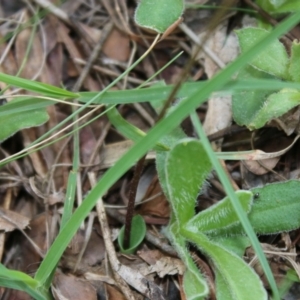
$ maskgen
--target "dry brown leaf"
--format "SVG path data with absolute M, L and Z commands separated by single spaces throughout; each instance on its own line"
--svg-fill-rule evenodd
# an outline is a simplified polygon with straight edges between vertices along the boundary
M 275 119 L 271 122 L 271 124 L 275 124 L 278 128 L 282 130 L 289 136 L 295 132 L 296 134 L 300 134 L 300 107 L 296 107 L 279 118 Z
M 156 262 L 158 260 L 165 256 L 161 251 L 157 250 L 142 249 L 137 252 L 137 253 L 139 257 L 140 257 L 150 265 L 154 265 Z
M 126 299 L 122 293 L 120 293 L 117 289 L 112 286 L 108 285 L 106 285 L 107 295 L 108 293 L 108 299 L 111 300 L 126 300 Z
M 207 135 L 212 134 L 227 127 L 231 125 L 232 120 L 231 101 L 231 96 L 212 96 L 208 102 L 208 109 L 204 124 L 204 128 Z M 207 48 L 217 55 L 224 65 L 235 59 L 237 57 L 239 48 L 237 39 L 234 33 L 227 34 L 227 30 L 228 20 L 219 25 L 215 30 L 208 40 L 206 44 Z M 212 78 L 220 68 L 212 58 L 205 53 L 203 51 L 201 55 L 204 60 L 204 68 L 208 78 Z
M 247 169 L 253 173 L 258 175 L 262 175 L 267 173 L 275 167 L 280 159 L 280 156 L 270 158 L 259 161 L 249 160 L 245 160 L 243 163 Z M 282 149 L 283 147 L 287 147 L 291 144 L 291 140 L 292 139 L 283 137 L 283 138 L 270 141 L 263 148 L 263 150 L 267 152 L 271 151 L 274 152 L 279 149 Z
M 74 276 L 70 275 L 66 275 L 61 273 L 57 273 L 54 278 L 53 283 L 54 288 L 52 290 L 54 293 L 56 299 L 63 300 L 69 299 L 76 300 L 97 300 L 97 294 L 95 288 L 87 281 L 83 279 L 80 279 Z
M 182 261 L 179 259 L 167 256 L 158 250 L 140 250 L 142 251 L 138 251 L 138 255 L 149 264 L 151 265 L 143 270 L 139 269 L 145 276 L 152 273 L 157 273 L 159 277 L 163 278 L 164 276 L 169 275 L 173 275 L 177 274 L 181 275 L 185 272 L 185 267 Z
M 149 267 L 149 273 L 157 272 L 158 276 L 162 278 L 167 275 L 174 275 L 178 274 L 182 276 L 185 271 L 185 266 L 183 262 L 179 259 L 170 257 L 162 257 L 161 259 L 157 261 L 155 265 Z
M 10 50 L 5 57 L 4 55 L 2 62 L 0 66 L 0 71 L 6 74 L 13 75 L 15 75 L 17 72 L 17 66 L 15 58 L 12 52 L 12 50 Z M 1 59 L 4 54 L 8 45 L 8 44 L 4 42 L 0 42 L 0 47 Z M 0 85 L 0 86 L 3 90 L 5 86 L 5 84 L 1 82 Z M 0 39 L 3 41 L 4 41 L 4 37 L 1 35 L 0 34 Z
M 20 214 L 13 211 L 1 208 L 0 211 L 0 230 L 3 231 L 8 232 L 12 231 L 16 229 L 23 229 L 27 227 L 29 225 L 30 219 Z
M 88 164 L 97 144 L 97 141 L 93 132 L 90 126 L 86 126 L 80 130 L 80 152 L 83 165 L 84 164 Z M 96 155 L 94 160 L 93 161 L 94 164 L 98 164 L 100 163 L 100 159 L 99 155 Z
M 128 36 L 116 29 L 113 29 L 103 46 L 103 51 L 106 56 L 112 59 L 119 61 L 124 62 L 128 61 L 130 54 L 130 41 L 128 37 Z
M 83 57 L 80 52 L 78 48 L 74 42 L 69 35 L 69 29 L 61 22 L 59 22 L 58 27 L 58 31 L 60 40 L 65 46 L 71 57 L 73 61 L 77 58 L 83 59 Z M 92 91 L 95 90 L 99 90 L 100 88 L 99 84 L 90 76 L 87 76 L 85 82 L 84 80 L 84 85 L 87 89 Z M 78 73 L 82 71 L 81 70 L 80 66 L 77 66 Z
M 43 48 L 39 36 L 39 34 L 35 34 L 31 48 L 28 57 L 26 57 L 26 53 L 28 45 L 28 42 L 32 33 L 32 27 L 27 27 L 29 28 L 24 29 L 17 35 L 15 43 L 15 52 L 18 68 L 20 68 L 24 60 L 26 60 L 26 62 L 20 76 L 24 78 L 30 79 L 34 77 L 41 72 L 41 65 L 43 61 L 44 57 Z M 30 22 L 30 17 L 27 12 L 23 21 Z
M 157 176 L 156 176 L 152 181 L 151 185 L 149 187 L 144 199 L 148 199 L 154 196 L 156 196 L 154 199 L 141 205 L 138 209 L 138 213 L 142 215 L 149 215 L 156 216 L 164 218 L 168 218 L 170 214 L 170 209 L 169 204 L 164 195 L 160 186 Z
M 77 267 L 77 272 L 84 273 L 90 270 L 95 266 L 99 266 L 104 258 L 105 252 L 104 242 L 102 237 L 94 231 L 93 231 L 87 245 L 84 253 Z M 79 230 L 73 239 L 70 245 L 66 250 L 61 263 L 64 268 L 73 270 L 76 264 L 78 259 L 78 255 L 82 248 L 84 243 L 85 231 Z
M 101 158 L 101 161 L 100 168 L 103 169 L 110 167 L 116 163 L 129 149 L 134 144 L 131 140 L 127 140 L 125 141 L 109 144 L 103 147 L 100 154 Z M 147 159 L 154 159 L 155 157 L 155 153 L 150 151 L 147 155 Z

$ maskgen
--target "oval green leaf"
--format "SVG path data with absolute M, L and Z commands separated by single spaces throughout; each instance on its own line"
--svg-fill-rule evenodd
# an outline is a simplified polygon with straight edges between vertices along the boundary
M 118 242 L 121 252 L 125 254 L 133 254 L 138 247 L 142 242 L 146 234 L 146 225 L 144 220 L 142 216 L 140 215 L 135 215 L 132 220 L 131 230 L 130 241 L 129 243 L 130 245 L 128 249 L 124 249 L 123 244 L 124 238 L 124 234 L 125 226 L 122 227 L 119 234 L 118 238 Z
M 184 0 L 141 0 L 136 10 L 135 15 L 135 21 L 139 26 L 151 29 L 159 33 L 163 33 L 174 23 L 180 18 L 183 12 L 184 8 Z

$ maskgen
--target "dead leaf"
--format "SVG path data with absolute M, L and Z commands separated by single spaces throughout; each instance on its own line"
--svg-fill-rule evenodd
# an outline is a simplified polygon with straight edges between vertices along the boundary
M 43 48 L 38 34 L 34 34 L 33 42 L 30 49 L 28 57 L 26 52 L 28 47 L 28 43 L 30 39 L 32 32 L 32 27 L 27 27 L 29 28 L 24 29 L 17 35 L 15 43 L 15 53 L 18 67 L 20 68 L 24 60 L 25 61 L 24 68 L 19 76 L 21 77 L 30 79 L 34 77 L 42 71 L 41 69 L 44 58 Z M 30 22 L 30 17 L 27 12 L 23 21 Z
M 168 257 L 162 257 L 161 259 L 157 261 L 155 265 L 149 267 L 149 273 L 157 272 L 158 276 L 162 278 L 167 275 L 174 275 L 178 274 L 182 276 L 185 271 L 185 266 L 181 260 L 176 258 Z
M 262 175 L 267 173 L 275 167 L 280 159 L 280 156 L 275 156 L 277 157 L 274 157 L 258 161 L 251 160 L 247 160 L 243 161 L 243 163 L 248 170 L 257 175 Z M 291 140 L 292 139 L 283 137 L 284 138 L 277 139 L 269 142 L 265 145 L 263 146 L 263 150 L 267 152 L 271 151 L 275 152 L 278 148 L 283 149 L 281 148 L 286 147 L 291 144 Z
M 181 260 L 173 257 L 167 256 L 160 251 L 158 250 L 140 250 L 137 254 L 150 265 L 148 268 L 143 271 L 143 273 L 145 276 L 152 273 L 157 273 L 159 277 L 163 278 L 164 276 L 168 275 L 183 274 L 185 270 L 185 266 Z
M 30 219 L 18 213 L 14 212 L 13 211 L 1 208 L 0 211 L 0 230 L 3 231 L 8 232 L 12 231 L 16 229 L 22 229 L 26 228 L 29 224 Z
M 108 285 L 106 285 L 107 295 L 108 293 L 108 299 L 111 300 L 126 300 L 126 299 L 123 294 L 118 291 L 115 287 Z
M 76 300 L 97 300 L 97 294 L 95 288 L 86 280 L 78 278 L 72 275 L 67 275 L 60 273 L 56 273 L 54 278 L 53 283 L 54 288 L 52 290 L 54 294 L 56 299 L 63 300 L 69 299 Z
M 227 35 L 227 30 L 228 20 L 226 20 L 216 28 L 213 34 L 211 35 L 206 43 L 207 50 L 214 54 L 217 54 L 217 57 L 224 65 L 236 58 L 239 50 L 237 38 L 233 32 Z M 214 96 L 209 99 L 208 104 L 208 109 L 204 124 L 204 129 L 207 135 L 212 134 L 231 125 L 232 120 L 231 101 L 231 96 Z M 201 52 L 201 58 L 204 59 L 204 68 L 208 78 L 212 78 L 220 69 L 220 65 L 218 65 L 207 52 Z
M 113 29 L 112 31 L 105 42 L 103 46 L 103 51 L 106 56 L 112 59 L 119 61 L 124 62 L 128 61 L 130 54 L 130 41 L 128 37 L 128 36 L 116 29 Z
M 90 161 L 91 155 L 94 153 L 96 145 L 97 145 L 97 141 L 93 132 L 90 126 L 85 126 L 87 127 L 82 128 L 80 132 L 80 150 L 82 162 L 84 164 L 88 164 Z M 98 153 L 93 161 L 94 164 L 99 164 L 100 162 L 100 158 Z

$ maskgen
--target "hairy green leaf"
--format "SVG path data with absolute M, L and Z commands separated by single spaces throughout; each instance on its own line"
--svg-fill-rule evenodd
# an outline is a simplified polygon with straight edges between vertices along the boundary
M 198 300 L 205 299 L 209 293 L 208 287 L 203 275 L 202 275 L 197 267 L 194 262 L 188 250 L 186 244 L 186 240 L 179 233 L 178 222 L 168 226 L 166 234 L 172 243 L 178 254 L 185 264 L 187 269 L 184 275 L 183 280 L 183 286 L 184 290 L 187 300 Z
M 252 193 L 257 195 L 251 211 L 249 215 L 249 219 L 255 231 L 260 234 L 269 234 L 292 230 L 300 227 L 300 181 L 294 180 L 289 181 L 269 184 L 263 187 L 251 189 Z
M 298 41 L 293 41 L 291 49 L 291 55 L 289 67 L 289 73 L 292 80 L 296 82 L 300 82 L 300 43 L 296 42 Z M 300 5 L 300 2 L 299 3 Z
M 253 89 L 251 90 L 246 90 L 234 91 L 232 99 L 232 105 L 233 117 L 236 122 L 241 126 L 245 125 L 248 126 L 259 111 L 263 106 L 267 96 L 272 93 L 267 89 Z M 274 77 L 264 72 L 258 70 L 249 65 L 240 71 L 238 75 L 238 79 L 246 80 L 257 79 L 270 79 Z
M 289 78 L 288 71 L 288 67 L 289 59 L 286 51 L 282 43 L 280 43 L 278 39 L 270 44 L 268 48 L 261 52 L 250 64 L 254 67 L 269 74 L 271 74 L 277 77 L 288 80 Z M 261 40 L 268 35 L 268 31 L 258 28 L 253 28 L 249 27 L 236 31 L 238 37 L 241 50 L 242 54 L 247 51 L 257 43 Z
M 179 224 L 183 225 L 193 217 L 195 213 L 195 205 L 197 197 L 208 175 L 212 168 L 210 161 L 201 143 L 197 140 L 187 138 L 181 140 L 169 151 L 165 170 L 166 174 L 168 192 L 175 217 Z
M 217 243 L 213 242 L 207 238 L 204 234 L 198 233 L 197 234 L 184 229 L 181 229 L 180 233 L 207 255 L 212 261 L 215 267 L 226 284 L 228 289 L 226 293 L 228 296 L 228 290 L 231 295 L 231 300 L 254 300 L 252 299 L 261 300 L 267 299 L 267 294 L 257 274 L 239 257 L 226 249 Z M 223 299 L 222 297 L 217 299 Z M 225 285 L 221 282 L 223 286 Z
M 231 202 L 229 197 L 225 197 L 224 199 L 218 202 L 218 203 L 199 213 L 191 219 L 188 222 L 185 226 L 186 229 L 196 233 L 200 232 L 208 234 L 212 234 L 216 232 L 221 229 L 225 230 L 239 223 L 239 218 L 234 209 Z M 248 214 L 251 210 L 253 195 L 251 192 L 241 190 L 236 192 L 236 195 L 244 211 Z
M 258 110 L 256 114 L 251 121 L 247 126 L 251 130 L 260 128 L 264 126 L 267 122 L 271 120 L 281 116 L 300 104 L 300 92 L 296 90 L 287 89 L 283 89 L 277 93 L 272 94 L 268 96 L 260 110 Z

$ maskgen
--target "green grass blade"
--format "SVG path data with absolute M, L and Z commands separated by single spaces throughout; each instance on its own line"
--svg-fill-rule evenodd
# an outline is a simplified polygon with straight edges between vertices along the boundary
M 16 86 L 24 89 L 30 91 L 43 94 L 46 95 L 56 97 L 77 98 L 78 94 L 72 92 L 47 84 L 39 82 L 26 79 L 20 78 L 2 73 L 0 73 L 0 81 L 4 82 L 13 86 Z
M 172 84 L 163 86 L 157 86 L 141 89 L 114 91 L 107 91 L 100 96 L 98 96 L 99 92 L 79 92 L 78 101 L 83 103 L 100 104 L 121 104 L 160 101 L 165 100 L 173 88 Z M 267 80 L 269 79 L 253 79 L 241 80 L 237 79 L 231 81 L 227 84 L 223 86 L 219 92 L 250 91 L 257 90 L 267 90 L 271 91 L 278 90 L 283 88 L 300 89 L 300 83 L 292 82 L 284 82 L 277 79 Z M 21 96 L 15 99 L 22 99 L 22 101 L 18 101 L 14 100 L 4 105 L 0 106 L 0 117 L 9 115 L 15 113 L 34 110 L 46 107 L 55 104 L 55 101 L 51 101 L 33 96 Z M 206 83 L 204 80 L 203 82 L 184 83 L 176 96 L 180 99 L 189 97 L 198 90 L 202 88 Z M 40 89 L 41 94 L 47 95 L 47 92 L 45 93 Z M 31 80 L 21 79 L 29 82 L 32 84 Z M 24 85 L 18 85 L 15 81 L 16 86 L 21 87 Z M 0 81 L 7 82 L 7 81 L 0 79 Z
M 180 122 L 192 112 L 197 106 L 205 101 L 210 94 L 216 90 L 221 89 L 239 69 L 244 66 L 273 40 L 286 32 L 293 26 L 299 22 L 300 18 L 300 12 L 291 16 L 283 22 L 265 37 L 262 41 L 247 52 L 242 55 L 229 65 L 221 72 L 217 74 L 214 78 L 206 83 L 203 88 L 196 92 L 190 97 L 181 103 L 163 120 L 157 124 L 154 128 L 150 130 L 147 136 L 133 146 L 113 167 L 108 170 L 94 188 L 85 199 L 80 207 L 76 210 L 71 218 L 67 223 L 55 240 L 37 271 L 35 278 L 42 284 L 46 281 L 53 268 L 55 267 L 70 241 L 84 219 L 94 207 L 97 201 L 133 164 L 151 148 L 152 148 L 159 139 L 180 124 Z M 276 290 L 273 280 L 271 286 Z

